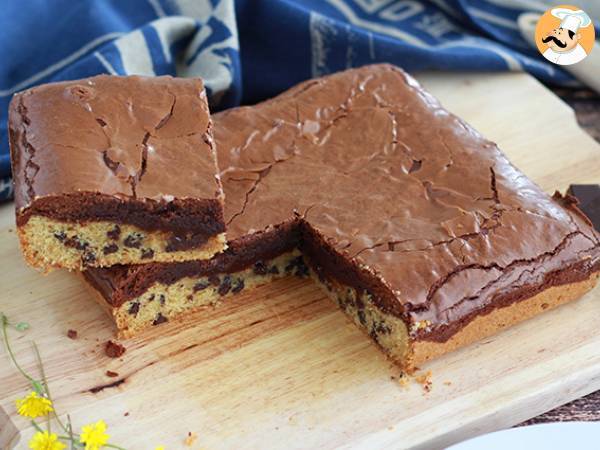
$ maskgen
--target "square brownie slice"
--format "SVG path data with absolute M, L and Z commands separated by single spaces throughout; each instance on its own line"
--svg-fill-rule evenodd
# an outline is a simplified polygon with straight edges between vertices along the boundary
M 219 179 L 206 94 L 201 80 L 166 77 L 114 76 L 101 75 L 87 79 L 43 85 L 15 95 L 10 105 L 9 126 L 18 233 L 25 258 L 32 266 L 46 270 L 52 267 L 79 269 L 125 264 L 210 258 L 225 247 L 222 186 Z
M 255 106 L 233 109 L 212 116 L 224 189 L 229 248 L 211 260 L 93 269 L 83 273 L 125 336 L 199 307 L 209 305 L 283 274 L 311 275 L 341 308 L 391 359 L 408 368 L 493 334 L 509 326 L 582 296 L 596 284 L 600 271 L 600 237 L 573 202 L 559 195 L 549 196 L 510 163 L 497 146 L 445 109 L 410 76 L 394 66 L 376 64 L 305 82 L 278 96 Z

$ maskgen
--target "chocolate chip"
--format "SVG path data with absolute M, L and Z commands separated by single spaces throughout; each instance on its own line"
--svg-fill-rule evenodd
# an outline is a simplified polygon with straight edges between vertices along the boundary
M 106 255 L 112 254 L 117 252 L 119 248 L 118 245 L 114 244 L 110 244 L 103 247 L 103 254 Z
M 76 330 L 70 329 L 67 332 L 67 337 L 73 340 L 77 338 L 78 336 L 78 334 Z
M 355 300 L 355 304 L 358 309 L 363 310 L 365 305 L 361 298 L 357 297 Z
M 84 266 L 87 266 L 95 262 L 96 261 L 96 257 L 94 253 L 87 251 L 86 251 L 82 257 L 82 261 Z
M 96 117 L 96 122 L 102 127 L 106 127 L 107 123 L 102 119 L 98 117 L 97 119 Z
M 218 289 L 218 291 L 219 295 L 223 296 L 227 294 L 230 291 L 232 282 L 231 277 L 230 275 L 226 275 L 220 285 Z
M 392 331 L 391 330 L 385 323 L 381 322 L 377 322 L 377 323 L 374 328 L 378 335 L 379 334 L 388 334 Z
M 159 297 L 159 301 L 161 305 L 164 305 L 166 301 L 165 295 L 163 294 L 162 293 Z
M 378 342 L 378 336 L 375 330 L 376 329 L 371 329 L 371 331 L 369 333 L 370 337 L 375 341 Z
M 124 346 L 119 343 L 110 340 L 106 342 L 105 349 L 105 354 L 111 358 L 115 358 L 119 357 L 125 353 L 126 349 Z
M 284 269 L 286 273 L 291 273 L 294 269 L 295 268 L 294 264 L 294 260 L 292 260 L 286 265 L 285 269 Z
M 258 261 L 254 264 L 253 268 L 253 272 L 258 275 L 266 275 L 268 270 L 267 271 L 267 267 L 263 261 Z
M 62 231 L 58 231 L 53 234 L 55 238 L 61 242 L 63 242 L 66 238 L 67 237 L 65 233 Z
M 135 316 L 139 311 L 140 307 L 140 303 L 136 301 L 132 303 L 128 311 L 128 313 Z
M 231 290 L 232 293 L 238 293 L 245 288 L 245 283 L 243 279 L 242 278 L 238 278 L 235 283 Z
M 152 249 L 142 249 L 141 254 L 141 259 L 149 259 L 153 257 L 154 255 L 154 250 Z
M 198 247 L 204 244 L 208 241 L 208 236 L 202 234 L 192 234 L 181 236 L 174 236 L 170 237 L 167 243 L 165 250 L 168 252 L 172 252 L 186 250 L 194 247 Z
M 194 295 L 190 294 L 186 297 L 188 301 L 193 301 L 193 296 Z
M 274 265 L 270 268 L 269 273 L 272 274 L 278 274 L 280 273 L 278 267 L 275 265 Z
M 169 320 L 160 313 L 158 313 L 155 319 L 152 324 L 154 325 L 158 325 L 164 323 L 168 321 Z
M 66 247 L 74 248 L 78 250 L 85 250 L 89 245 L 87 242 L 80 240 L 80 238 L 76 236 L 65 239 L 63 242 Z
M 297 266 L 296 269 L 295 274 L 296 276 L 301 278 L 308 277 L 309 275 L 309 271 L 307 266 L 302 262 L 302 264 Z
M 219 286 L 220 284 L 220 280 L 219 276 L 215 275 L 210 275 L 208 278 L 209 283 L 214 286 Z
M 121 232 L 119 225 L 115 225 L 113 228 L 106 233 L 108 238 L 112 239 L 113 240 L 117 240 L 120 238 Z
M 125 238 L 124 243 L 125 246 L 131 248 L 140 248 L 143 238 L 143 236 L 137 233 L 132 233 L 134 234 L 130 234 Z
M 302 277 L 308 276 L 308 269 L 304 262 L 302 256 L 298 256 L 293 259 L 286 265 L 285 270 L 286 273 L 293 273 L 297 276 Z
M 364 327 L 366 324 L 366 318 L 365 314 L 363 310 L 358 310 L 357 314 L 360 322 Z
M 338 300 L 340 305 L 344 311 L 347 311 L 349 305 L 353 303 L 351 298 L 342 298 Z
M 151 294 L 149 298 L 148 297 L 148 302 L 152 302 L 155 298 L 155 294 Z
M 205 289 L 209 286 L 209 283 L 200 281 L 193 286 L 193 292 L 195 293 L 201 291 Z

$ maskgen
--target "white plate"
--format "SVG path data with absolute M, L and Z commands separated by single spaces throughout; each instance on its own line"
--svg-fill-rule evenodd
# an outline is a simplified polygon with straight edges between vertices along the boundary
M 492 433 L 474 438 L 448 448 L 447 450 L 534 450 L 538 449 L 549 450 L 563 450 L 567 449 L 590 450 L 596 450 L 600 448 L 600 422 L 565 422 L 561 423 L 549 423 L 509 429 Z

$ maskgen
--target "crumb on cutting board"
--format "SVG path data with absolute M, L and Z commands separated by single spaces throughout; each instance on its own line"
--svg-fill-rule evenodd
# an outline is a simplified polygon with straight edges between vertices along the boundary
M 108 370 L 105 372 L 106 376 L 111 377 L 118 377 L 119 375 L 118 373 L 110 370 Z
M 403 372 L 400 372 L 397 374 L 389 376 L 392 381 L 397 381 L 397 382 L 402 388 L 406 389 L 409 387 L 410 383 L 410 377 L 407 373 Z
M 109 357 L 113 358 L 117 358 L 121 356 L 125 353 L 126 349 L 122 344 L 110 340 L 106 342 L 105 349 L 105 354 Z
M 184 444 L 187 446 L 192 446 L 197 439 L 197 437 L 196 433 L 190 432 L 188 432 L 188 434 L 184 441 Z
M 76 330 L 70 329 L 67 332 L 67 337 L 73 340 L 77 339 L 78 335 L 78 333 Z
M 421 385 L 423 389 L 426 393 L 431 391 L 432 387 L 432 381 L 431 379 L 432 373 L 429 369 L 429 371 L 419 374 L 415 375 L 415 381 Z
M 405 389 L 409 387 L 410 383 L 410 379 L 408 375 L 404 374 L 403 374 L 398 378 L 398 382 L 401 387 Z

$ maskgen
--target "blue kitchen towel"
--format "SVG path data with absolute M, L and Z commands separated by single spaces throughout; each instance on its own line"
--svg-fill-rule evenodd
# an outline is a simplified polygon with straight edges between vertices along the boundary
M 4 1 L 0 23 L 0 200 L 12 197 L 7 132 L 7 108 L 13 93 L 41 83 L 86 77 L 99 73 L 159 75 L 166 74 L 204 78 L 212 110 L 216 111 L 243 103 L 252 103 L 274 95 L 304 79 L 374 62 L 391 62 L 409 70 L 428 69 L 493 71 L 524 70 L 547 82 L 572 86 L 577 82 L 566 72 L 547 62 L 521 37 L 516 20 L 524 12 L 541 12 L 547 7 L 537 1 L 491 0 L 254 0 L 13 0 Z

